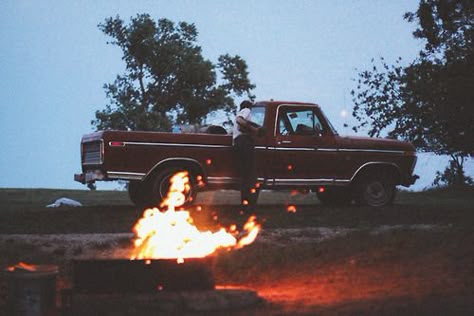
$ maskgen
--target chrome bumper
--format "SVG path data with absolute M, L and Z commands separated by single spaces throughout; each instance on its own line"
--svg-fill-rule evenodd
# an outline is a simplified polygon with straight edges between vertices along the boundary
M 87 173 L 74 174 L 74 180 L 83 184 L 93 183 L 94 182 L 98 180 L 103 180 L 107 177 L 106 176 L 102 171 L 98 170 L 92 171 L 93 170 L 89 171 L 85 172 Z
M 416 182 L 416 180 L 420 178 L 418 175 L 411 175 L 405 179 L 402 184 L 404 186 L 408 187 L 412 185 Z

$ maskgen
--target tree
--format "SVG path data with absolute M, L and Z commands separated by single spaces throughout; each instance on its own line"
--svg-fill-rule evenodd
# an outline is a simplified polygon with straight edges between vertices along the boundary
M 220 109 L 227 111 L 235 110 L 234 98 L 244 96 L 252 99 L 251 90 L 255 88 L 248 78 L 247 63 L 240 57 L 226 54 L 219 57 L 217 65 L 203 57 L 201 47 L 196 44 L 198 33 L 195 25 L 184 22 L 175 23 L 167 19 L 160 19 L 156 22 L 147 14 L 140 14 L 132 18 L 128 26 L 119 16 L 108 18 L 97 27 L 113 39 L 109 43 L 121 48 L 125 65 L 125 73 L 118 75 L 113 83 L 105 84 L 104 88 L 109 102 L 103 110 L 97 110 L 92 125 L 100 129 L 169 131 L 175 120 L 183 123 L 200 124 L 208 113 Z M 218 85 L 217 69 L 221 73 Z
M 425 41 L 425 46 L 414 61 L 407 66 L 401 66 L 400 59 L 390 66 L 382 57 L 380 62 L 372 60 L 372 68 L 359 73 L 356 87 L 352 92 L 354 104 L 353 115 L 360 123 L 354 127 L 355 132 L 366 127 L 370 136 L 379 135 L 385 131 L 390 136 L 412 141 L 419 150 L 428 151 L 451 156 L 450 166 L 445 170 L 455 168 L 453 175 L 458 175 L 457 184 L 467 182 L 463 169 L 464 158 L 474 155 L 474 4 L 471 0 L 421 0 L 418 9 L 415 13 L 406 13 L 404 17 L 408 22 L 418 22 L 418 27 L 413 33 L 415 37 Z

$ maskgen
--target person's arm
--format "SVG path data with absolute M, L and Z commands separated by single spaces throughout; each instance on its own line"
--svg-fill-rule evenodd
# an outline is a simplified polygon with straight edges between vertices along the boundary
M 237 117 L 236 121 L 239 126 L 239 129 L 243 131 L 247 132 L 253 135 L 257 135 L 261 134 L 261 127 L 258 125 L 248 120 L 247 120 L 241 116 L 237 116 Z

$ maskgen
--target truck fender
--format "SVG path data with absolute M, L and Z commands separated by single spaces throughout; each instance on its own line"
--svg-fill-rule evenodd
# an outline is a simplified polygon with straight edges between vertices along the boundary
M 354 183 L 354 179 L 355 180 L 360 176 L 369 172 L 372 170 L 376 169 L 380 170 L 381 169 L 388 170 L 392 173 L 395 178 L 394 179 L 396 183 L 400 183 L 401 179 L 401 173 L 399 167 L 399 166 L 394 163 L 386 162 L 367 162 L 362 165 L 357 169 L 353 175 L 350 180 L 350 183 Z
M 200 162 L 194 159 L 183 157 L 173 157 L 171 158 L 163 159 L 153 166 L 150 170 L 145 176 L 144 181 L 151 179 L 155 175 L 161 171 L 167 168 L 177 167 L 181 167 L 187 170 L 195 175 L 201 175 L 205 182 L 207 179 L 207 175 L 204 168 Z

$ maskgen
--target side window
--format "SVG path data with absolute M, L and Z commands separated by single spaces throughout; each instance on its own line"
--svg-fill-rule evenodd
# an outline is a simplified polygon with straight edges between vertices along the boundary
M 288 132 L 287 123 L 285 121 L 285 117 L 282 115 L 280 115 L 278 125 L 279 123 L 279 131 L 280 135 L 286 136 L 290 134 L 289 130 Z
M 322 125 L 319 119 L 315 114 L 314 110 L 309 108 L 303 109 L 299 108 L 293 109 L 290 107 L 282 109 L 279 115 L 279 125 L 280 135 L 316 135 L 323 134 Z

